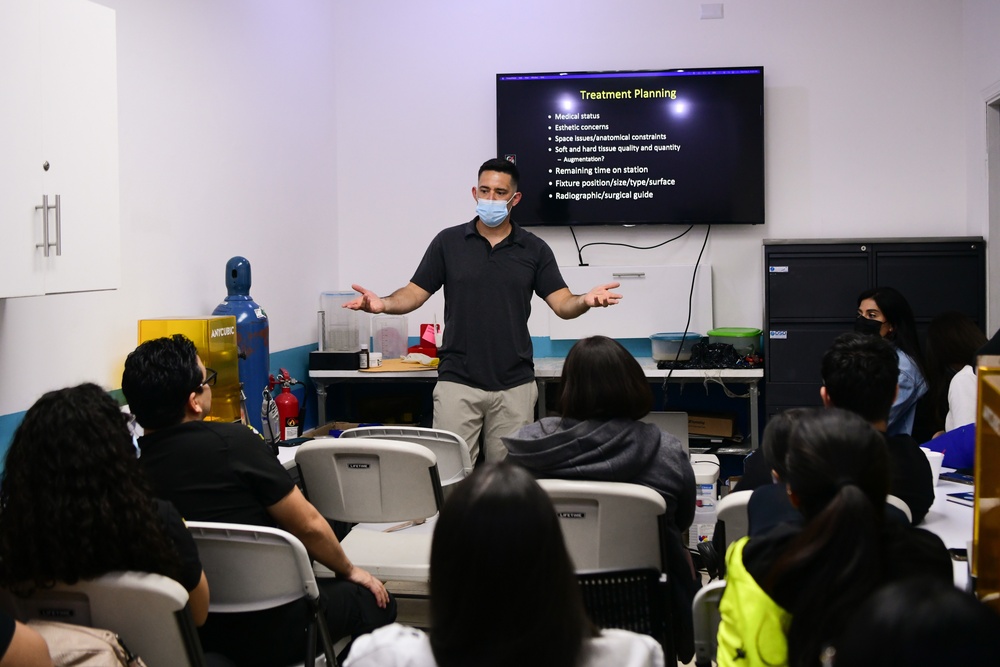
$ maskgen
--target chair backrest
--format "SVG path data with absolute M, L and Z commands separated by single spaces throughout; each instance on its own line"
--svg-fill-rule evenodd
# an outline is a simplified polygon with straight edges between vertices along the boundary
M 376 438 L 410 442 L 425 446 L 436 455 L 441 485 L 446 486 L 456 483 L 470 474 L 473 470 L 469 447 L 462 437 L 450 431 L 423 427 L 401 426 L 367 426 L 346 430 L 341 433 L 340 438 Z
M 657 640 L 668 658 L 674 655 L 674 650 L 667 606 L 667 583 L 662 580 L 659 569 L 639 569 L 635 570 L 613 570 L 577 574 L 581 593 L 588 616 L 594 624 L 601 628 L 618 628 L 648 635 Z
M 238 524 L 188 521 L 187 526 L 195 540 L 204 571 L 210 587 L 210 613 L 241 613 L 273 608 L 304 597 L 316 600 L 319 595 L 310 557 L 301 542 L 291 534 L 276 528 Z
M 723 497 L 716 506 L 717 518 L 725 523 L 725 538 L 727 548 L 733 542 L 749 534 L 749 523 L 747 511 L 747 505 L 753 492 L 752 490 L 732 492 Z
M 556 508 L 566 545 L 577 571 L 650 568 L 663 572 L 664 562 L 662 532 L 665 528 L 665 502 L 660 494 L 645 486 L 619 482 L 543 479 L 538 482 L 547 492 Z
M 908 521 L 912 524 L 912 513 L 909 507 L 905 501 L 895 495 L 889 494 L 886 498 L 886 503 L 897 508 L 902 511 Z
M 204 571 L 210 587 L 210 612 L 219 614 L 251 612 L 274 608 L 306 597 L 310 616 L 303 619 L 303 627 L 307 627 L 304 665 L 316 664 L 316 639 L 318 635 L 327 667 L 335 667 L 337 663 L 330 635 L 321 611 L 320 593 L 308 553 L 299 539 L 284 530 L 269 527 L 238 524 L 190 521 L 186 524 L 196 542 Z
M 22 598 L 5 591 L 0 592 L 0 605 L 18 620 L 25 621 L 33 619 L 55 620 L 111 630 L 119 635 L 133 653 L 138 655 L 151 667 L 200 667 L 205 664 L 200 642 L 187 605 L 188 593 L 179 583 L 167 577 L 156 574 L 127 571 L 110 573 L 94 579 L 73 584 L 58 584 L 50 589 L 37 590 L 30 597 Z
M 302 445 L 296 452 L 296 459 L 308 498 L 324 517 L 334 520 L 357 523 L 368 522 L 391 522 L 430 518 L 438 512 L 442 503 L 442 494 L 435 454 L 426 447 L 412 443 L 385 439 L 353 438 L 320 438 Z
M 708 583 L 695 594 L 692 606 L 694 635 L 695 663 L 698 667 L 711 665 L 716 656 L 717 648 L 717 634 L 720 621 L 719 603 L 724 592 L 726 583 L 724 579 Z
M 688 412 L 668 411 L 666 412 L 650 412 L 640 420 L 644 422 L 655 424 L 662 430 L 676 437 L 680 440 L 685 453 L 689 453 L 689 445 Z

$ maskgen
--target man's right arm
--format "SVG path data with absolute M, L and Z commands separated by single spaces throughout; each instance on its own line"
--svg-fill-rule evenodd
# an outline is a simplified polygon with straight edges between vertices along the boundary
M 370 590 L 375 597 L 379 607 L 385 608 L 388 602 L 388 595 L 383 584 L 362 568 L 354 566 L 347 556 L 327 521 L 302 494 L 298 487 L 293 487 L 292 491 L 276 503 L 266 508 L 268 512 L 281 528 L 296 536 L 305 546 L 311 557 L 335 572 L 339 577 L 358 584 Z
M 381 297 L 359 285 L 352 285 L 353 289 L 361 293 L 360 297 L 342 306 L 354 310 L 360 310 L 375 314 L 383 313 L 392 314 L 406 314 L 418 308 L 428 300 L 431 293 L 411 282 L 405 286 L 398 289 L 386 297 Z

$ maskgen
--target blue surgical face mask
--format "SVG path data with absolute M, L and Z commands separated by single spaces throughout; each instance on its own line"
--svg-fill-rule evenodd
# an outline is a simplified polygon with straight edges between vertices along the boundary
M 508 214 L 507 205 L 513 199 L 513 195 L 509 201 L 499 200 L 478 199 L 478 202 L 476 211 L 479 218 L 486 226 L 493 228 L 499 226 L 506 218 Z

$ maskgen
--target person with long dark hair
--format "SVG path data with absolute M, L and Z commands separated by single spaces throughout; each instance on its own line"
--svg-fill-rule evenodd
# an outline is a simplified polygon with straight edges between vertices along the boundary
M 930 405 L 937 430 L 950 431 L 964 425 L 974 423 L 978 392 L 978 387 L 975 369 L 977 351 L 987 343 L 987 337 L 971 318 L 960 312 L 952 311 L 937 315 L 930 323 L 927 332 L 927 367 L 930 386 Z
M 680 531 L 686 531 L 694 519 L 695 481 L 690 461 L 679 440 L 655 425 L 639 421 L 651 411 L 653 400 L 649 382 L 636 359 L 618 341 L 602 336 L 593 336 L 579 341 L 571 348 L 563 365 L 558 417 L 545 417 L 503 438 L 510 460 L 524 466 L 541 478 L 577 479 L 636 483 L 649 487 L 661 494 L 666 502 L 668 521 Z
M 887 435 L 912 434 L 917 403 L 927 391 L 926 373 L 912 309 L 903 295 L 892 287 L 875 287 L 859 294 L 855 331 L 879 336 L 893 344 L 899 358 L 898 392 L 890 412 Z
M 586 615 L 572 562 L 567 552 L 557 516 L 548 495 L 525 469 L 507 462 L 483 465 L 459 484 L 444 505 L 434 530 L 430 567 L 430 635 L 395 623 L 356 639 L 344 667 L 377 667 L 399 665 L 414 667 L 509 667 L 615 667 L 664 666 L 662 648 L 650 637 L 621 630 L 596 630 Z
M 950 584 L 953 576 L 950 558 L 940 538 L 928 532 L 885 520 L 885 506 L 889 485 L 889 457 L 883 437 L 858 415 L 838 408 L 815 409 L 801 415 L 792 429 L 785 458 L 785 480 L 789 497 L 804 517 L 802 525 L 782 524 L 764 536 L 743 538 L 733 543 L 727 554 L 727 586 L 720 605 L 717 660 L 720 667 L 760 665 L 816 666 L 825 647 L 835 646 L 852 612 L 882 583 L 921 574 Z
M 176 510 L 169 503 L 154 499 L 139 467 L 126 416 L 106 391 L 91 383 L 43 394 L 26 413 L 12 440 L 0 485 L 0 584 L 14 592 L 26 594 L 63 582 L 71 584 L 122 569 L 161 574 L 180 582 L 190 594 L 190 610 L 197 624 L 203 624 L 208 613 L 209 592 L 193 540 Z

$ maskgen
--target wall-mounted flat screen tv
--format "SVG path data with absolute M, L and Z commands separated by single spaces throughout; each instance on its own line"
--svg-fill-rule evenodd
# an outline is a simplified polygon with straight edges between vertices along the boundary
M 513 219 L 523 225 L 764 224 L 763 67 L 735 67 L 731 68 L 630 71 L 497 74 L 497 154 L 516 163 L 521 175 L 522 200 L 514 210 Z

